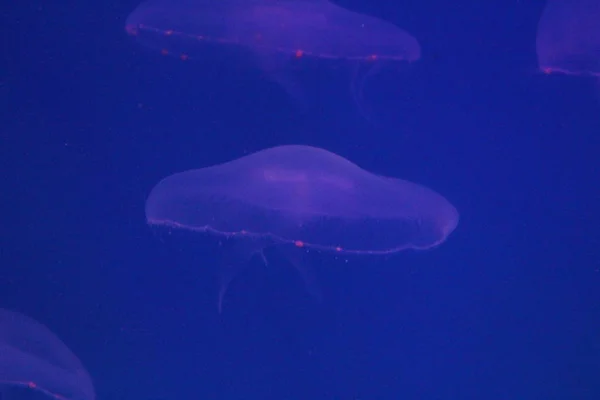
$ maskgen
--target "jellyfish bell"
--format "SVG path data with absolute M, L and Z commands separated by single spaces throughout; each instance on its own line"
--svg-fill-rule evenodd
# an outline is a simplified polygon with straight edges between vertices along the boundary
M 600 2 L 596 0 L 549 0 L 546 5 L 539 21 L 536 41 L 536 45 L 539 68 L 544 74 L 560 74 L 591 78 L 595 80 L 597 87 L 600 80 Z
M 571 75 L 583 75 L 600 77 L 600 28 L 598 22 L 600 18 L 600 3 L 596 0 L 549 0 L 546 5 L 539 21 L 536 42 L 538 60 L 540 69 L 546 73 L 559 73 Z
M 546 5 L 539 20 L 536 42 L 538 62 L 540 70 L 547 75 L 562 75 L 594 81 L 596 100 L 600 102 L 600 24 L 600 2 L 596 0 L 549 0 Z
M 318 292 L 303 260 L 304 253 L 311 250 L 340 254 L 391 254 L 407 249 L 426 249 L 440 245 L 458 224 L 458 214 L 455 208 L 442 196 L 423 186 L 399 179 L 379 176 L 362 169 L 347 159 L 323 149 L 298 144 L 271 148 L 219 165 L 175 174 L 160 181 L 152 190 L 146 202 L 146 217 L 150 225 L 171 227 L 206 233 L 233 245 L 219 269 L 221 277 L 219 300 L 220 307 L 228 285 L 254 254 L 264 255 L 263 249 L 274 248 L 284 253 L 290 262 L 301 274 L 310 292 Z
M 198 0 L 148 0 L 140 5 L 127 19 L 126 31 L 147 46 L 160 49 L 161 54 L 174 55 L 183 59 L 205 56 L 205 48 L 208 44 L 220 46 L 231 46 L 244 49 L 244 54 L 251 54 L 256 65 L 274 82 L 281 86 L 294 101 L 307 109 L 307 97 L 294 69 L 308 59 L 337 64 L 344 63 L 350 67 L 352 97 L 360 113 L 368 118 L 370 113 L 365 106 L 363 91 L 366 81 L 380 70 L 383 64 L 406 64 L 420 59 L 420 47 L 418 41 L 408 33 L 389 22 L 345 9 L 327 0 L 226 0 L 220 1 Z
M 4 309 L 0 309 L 0 393 L 11 395 L 25 391 L 36 392 L 57 400 L 95 400 L 95 394 L 92 380 L 80 361 L 62 341 L 44 325 L 22 314 Z M 26 398 L 32 398 L 28 394 Z

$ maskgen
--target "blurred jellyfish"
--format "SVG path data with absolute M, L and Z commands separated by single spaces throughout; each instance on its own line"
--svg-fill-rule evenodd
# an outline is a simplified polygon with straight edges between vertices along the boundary
M 442 196 L 427 188 L 404 180 L 380 176 L 366 171 L 344 158 L 323 149 L 300 145 L 291 145 L 271 148 L 219 165 L 175 174 L 164 179 L 153 188 L 146 202 L 146 216 L 149 224 L 193 230 L 236 242 L 235 256 L 220 266 L 219 310 L 228 285 L 254 254 L 261 254 L 264 248 L 275 246 L 282 251 L 301 274 L 310 292 L 318 293 L 304 265 L 298 256 L 310 249 L 341 254 L 390 254 L 406 249 L 427 249 L 441 244 L 456 227 L 459 216 L 455 208 Z
M 351 63 L 354 67 L 351 90 L 359 111 L 369 119 L 363 103 L 363 88 L 365 79 L 385 61 L 408 63 L 420 59 L 420 46 L 416 39 L 409 34 L 391 23 L 369 16 L 347 10 L 326 0 L 147 0 L 130 14 L 126 23 L 126 31 L 147 46 L 158 49 L 164 54 L 171 54 L 184 59 L 195 56 L 201 57 L 206 44 L 235 45 L 250 51 L 260 68 L 274 81 L 281 85 L 292 98 L 302 104 L 304 93 L 290 73 L 290 61 L 302 58 L 341 60 Z M 365 73 L 361 73 L 361 65 L 368 65 Z
M 549 0 L 544 10 L 539 23 L 537 37 L 537 52 L 539 67 L 544 73 L 561 73 L 571 75 L 586 75 L 600 77 L 600 0 Z
M 43 325 L 24 315 L 0 308 L 0 386 L 5 393 L 10 393 L 11 388 L 27 388 L 38 391 L 58 400 L 94 400 L 95 396 L 93 384 L 89 375 L 79 360 L 61 340 Z

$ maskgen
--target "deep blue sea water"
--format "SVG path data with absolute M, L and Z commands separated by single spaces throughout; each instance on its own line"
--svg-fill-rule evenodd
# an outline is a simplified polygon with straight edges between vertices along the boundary
M 600 185 L 600 92 L 595 78 L 539 73 L 536 55 L 537 24 L 546 2 L 539 0 L 467 0 L 337 1 L 338 5 L 393 22 L 420 42 L 422 59 L 407 66 L 387 65 L 364 82 L 364 100 L 376 123 L 363 118 L 352 97 L 352 67 L 318 62 L 296 68 L 309 108 L 301 108 L 249 58 L 236 57 L 218 46 L 208 50 L 204 59 L 182 61 L 145 48 L 125 32 L 125 21 L 139 1 L 105 2 L 26 1 L 2 4 L 1 137 L 0 307 L 22 313 L 46 325 L 76 354 L 91 375 L 98 399 L 165 400 L 184 398 L 238 400 L 269 399 L 395 400 L 399 399 L 588 400 L 600 399 Z M 296 271 L 275 255 L 266 266 L 257 258 L 231 283 L 221 315 L 216 308 L 218 259 L 214 240 L 186 231 L 167 232 L 147 226 L 143 207 L 150 190 L 160 179 L 177 172 L 222 163 L 267 148 L 289 143 L 323 147 L 375 173 L 416 182 L 440 192 L 461 214 L 457 228 L 440 247 L 425 251 L 405 251 L 390 257 L 371 258 L 311 256 L 310 263 L 324 295 L 318 304 L 307 293 Z M 16 398 L 34 396 L 20 391 Z

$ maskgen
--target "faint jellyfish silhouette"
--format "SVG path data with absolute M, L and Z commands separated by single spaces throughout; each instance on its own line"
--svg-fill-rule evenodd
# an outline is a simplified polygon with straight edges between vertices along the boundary
M 539 21 L 537 37 L 537 52 L 539 68 L 545 73 L 561 73 L 571 75 L 586 75 L 600 78 L 600 0 L 549 0 Z
M 29 388 L 59 400 L 94 400 L 95 396 L 93 384 L 89 375 L 79 360 L 59 338 L 42 324 L 22 314 L 0 308 L 0 387 L 6 392 L 10 393 L 11 388 Z
M 414 37 L 391 23 L 369 16 L 347 10 L 327 0 L 148 0 L 136 8 L 129 16 L 126 23 L 126 31 L 146 45 L 158 49 L 164 54 L 171 54 L 185 59 L 195 56 L 202 57 L 206 43 L 222 45 L 229 44 L 241 47 L 253 54 L 259 67 L 274 81 L 283 87 L 286 92 L 299 103 L 304 103 L 304 93 L 293 77 L 290 69 L 291 61 L 304 58 L 350 61 L 354 68 L 351 88 L 354 101 L 364 117 L 370 118 L 364 107 L 363 89 L 366 78 L 379 69 L 383 62 L 409 63 L 420 59 L 420 45 Z M 361 66 L 367 64 L 366 73 L 361 72 Z
M 323 149 L 300 145 L 289 145 L 271 148 L 219 165 L 175 174 L 164 179 L 153 188 L 146 202 L 146 216 L 149 224 L 204 232 L 217 237 L 231 239 L 235 244 L 235 251 L 224 255 L 231 258 L 219 266 L 220 284 L 218 304 L 221 311 L 223 297 L 230 282 L 254 254 L 262 254 L 263 249 L 274 246 L 281 251 L 302 276 L 310 293 L 318 297 L 318 291 L 301 256 L 309 249 L 342 254 L 390 254 L 406 249 L 427 249 L 441 244 L 456 227 L 459 217 L 455 208 L 440 195 L 425 187 L 403 180 L 375 175 L 362 169 L 346 159 Z

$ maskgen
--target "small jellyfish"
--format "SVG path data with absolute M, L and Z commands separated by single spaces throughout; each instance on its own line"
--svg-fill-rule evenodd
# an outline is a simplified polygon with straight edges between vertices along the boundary
M 537 37 L 537 52 L 539 67 L 544 73 L 561 73 L 571 75 L 586 75 L 600 78 L 600 0 L 549 0 L 539 21 Z
M 417 40 L 408 33 L 391 23 L 345 9 L 327 0 L 219 0 L 148 0 L 140 5 L 129 16 L 126 23 L 126 31 L 147 46 L 158 49 L 164 54 L 170 54 L 185 59 L 196 56 L 202 57 L 207 44 L 237 46 L 250 52 L 254 57 L 257 66 L 299 103 L 304 103 L 304 94 L 290 70 L 293 61 L 302 58 L 309 58 L 321 60 L 340 60 L 353 65 L 352 94 L 360 112 L 369 119 L 364 107 L 362 95 L 365 79 L 380 67 L 384 62 L 405 64 L 420 59 L 420 46 Z M 366 72 L 361 74 L 361 65 L 367 65 Z
M 93 384 L 89 375 L 79 360 L 61 340 L 45 326 L 24 315 L 0 308 L 0 386 L 2 390 L 10 392 L 11 388 L 27 388 L 38 391 L 58 400 L 94 400 L 95 396 Z
M 323 149 L 301 145 L 288 145 L 268 149 L 219 165 L 175 174 L 164 179 L 153 188 L 146 202 L 146 216 L 149 224 L 204 232 L 216 237 L 230 239 L 236 243 L 235 259 L 230 259 L 220 267 L 219 310 L 228 284 L 254 254 L 262 254 L 262 249 L 274 246 L 281 250 L 301 274 L 310 292 L 318 293 L 298 254 L 309 249 L 340 254 L 390 254 L 406 249 L 427 249 L 441 244 L 456 227 L 459 216 L 455 208 L 442 196 L 423 186 L 400 179 L 376 175 L 360 168 L 349 160 Z

